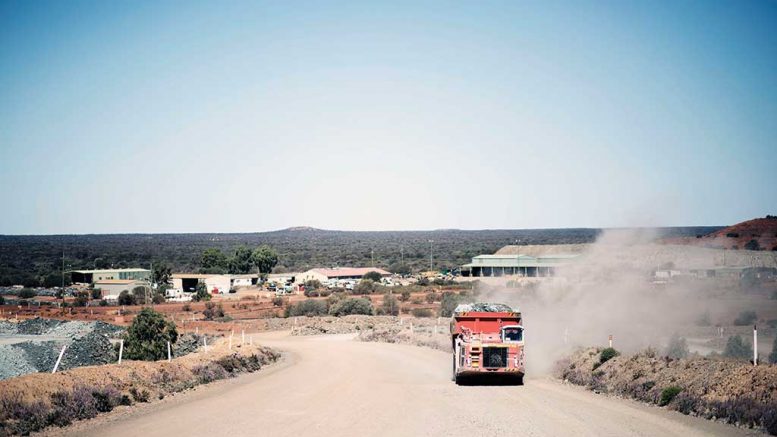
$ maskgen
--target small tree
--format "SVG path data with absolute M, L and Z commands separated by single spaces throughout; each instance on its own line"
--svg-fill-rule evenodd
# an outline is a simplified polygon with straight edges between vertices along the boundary
M 384 314 L 389 315 L 395 316 L 399 315 L 400 309 L 399 303 L 397 299 L 392 295 L 385 295 L 381 308 Z
M 404 302 L 408 301 L 409 300 L 411 296 L 411 292 L 410 291 L 405 289 L 401 291 L 399 299 Z
M 229 259 L 228 268 L 229 273 L 238 274 L 245 274 L 250 272 L 253 265 L 254 264 L 252 251 L 248 248 L 244 246 L 239 246 L 235 251 L 234 255 Z
M 225 254 L 220 250 L 216 248 L 209 248 L 204 250 L 201 256 L 201 271 L 211 273 L 225 273 L 228 265 L 228 260 Z
M 339 301 L 329 309 L 329 314 L 335 316 L 342 316 L 355 314 L 370 315 L 372 314 L 372 305 L 370 299 L 360 298 L 350 298 Z
M 367 279 L 377 283 L 380 283 L 382 279 L 382 275 L 379 272 L 375 271 L 370 271 L 363 275 L 362 280 Z
M 175 325 L 172 321 L 168 320 L 161 314 L 150 308 L 144 308 L 133 321 L 125 335 L 125 356 L 129 359 L 151 361 L 166 358 L 167 354 L 167 342 L 174 344 L 178 337 L 177 331 Z
M 304 283 L 305 288 L 306 292 L 308 289 L 312 290 L 316 290 L 322 288 L 323 286 L 321 282 L 317 279 L 313 279 L 309 280 Z
M 747 360 L 753 357 L 753 353 L 752 346 L 737 335 L 729 336 L 723 355 L 727 357 Z
M 195 290 L 195 294 L 192 296 L 192 300 L 199 302 L 200 301 L 208 301 L 212 298 L 208 292 L 207 287 L 203 282 L 198 282 Z
M 453 293 L 449 292 L 444 292 L 441 302 L 440 313 L 441 317 L 451 317 L 456 307 L 459 303 L 459 297 Z
M 91 295 L 92 299 L 101 299 L 102 297 L 102 290 L 98 288 L 94 288 L 96 289 L 91 290 Z
M 213 320 L 219 318 L 223 318 L 225 315 L 222 304 L 215 305 L 213 302 L 206 302 L 205 305 L 206 309 L 202 312 L 206 320 Z
M 134 297 L 134 301 L 138 304 L 148 304 L 150 299 L 148 298 L 148 294 L 149 290 L 144 286 L 140 286 L 133 288 L 132 293 Z
M 119 294 L 118 301 L 119 305 L 135 305 L 135 298 L 133 294 L 131 294 L 128 290 L 124 290 Z
M 33 298 L 38 295 L 37 294 L 34 289 L 28 288 L 23 288 L 19 293 L 19 298 L 24 299 L 28 299 Z
M 166 285 L 169 281 L 172 275 L 172 271 L 169 265 L 166 262 L 162 261 L 154 265 L 154 280 L 157 284 Z
M 265 274 L 272 272 L 272 269 L 278 264 L 278 254 L 271 246 L 263 245 L 254 250 L 252 257 L 253 264 L 256 266 L 260 273 Z
M 672 358 L 676 359 L 685 358 L 689 355 L 689 350 L 686 339 L 675 334 L 671 338 L 668 345 L 666 352 L 666 356 Z

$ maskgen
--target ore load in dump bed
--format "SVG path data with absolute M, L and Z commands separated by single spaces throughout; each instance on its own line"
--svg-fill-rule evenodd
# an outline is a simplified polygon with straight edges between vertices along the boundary
M 525 372 L 524 359 L 524 343 L 521 311 L 500 303 L 474 303 L 460 305 L 454 310 L 451 325 L 451 338 L 453 350 L 452 378 L 457 384 L 495 382 L 522 384 Z
M 64 321 L 49 319 L 35 318 L 18 322 L 0 321 L 0 380 L 35 372 L 48 372 L 52 370 L 63 345 L 68 345 L 58 369 L 64 370 L 77 367 L 104 364 L 115 361 L 117 357 L 111 339 L 117 338 L 124 332 L 123 328 L 99 321 L 86 322 L 82 321 Z

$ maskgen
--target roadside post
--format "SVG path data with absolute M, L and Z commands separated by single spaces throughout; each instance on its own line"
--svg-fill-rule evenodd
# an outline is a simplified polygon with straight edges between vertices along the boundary
M 65 343 L 62 348 L 59 354 L 58 358 L 52 371 L 52 374 L 56 373 L 57 370 L 63 357 L 67 345 Z
M 171 360 L 171 344 L 168 340 L 167 344 L 167 348 L 168 362 L 172 361 Z
M 611 333 L 608 338 L 609 346 L 611 348 L 612 348 L 613 342 L 613 336 Z
M 120 345 L 118 359 L 118 364 L 121 364 L 123 353 L 123 349 L 124 341 L 122 338 L 120 341 Z
M 754 366 L 757 366 L 758 356 L 757 332 L 757 325 L 753 325 L 753 352 L 754 350 L 753 362 Z

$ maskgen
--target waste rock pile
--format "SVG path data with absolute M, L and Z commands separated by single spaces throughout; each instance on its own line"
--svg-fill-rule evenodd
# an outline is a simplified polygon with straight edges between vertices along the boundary
M 62 347 L 66 347 L 59 369 L 64 370 L 78 367 L 105 364 L 116 361 L 117 355 L 110 339 L 115 338 L 125 332 L 123 328 L 102 322 L 65 321 L 35 318 L 16 323 L 0 320 L 0 339 L 4 340 L 0 347 L 0 380 L 37 372 L 49 372 L 53 369 Z

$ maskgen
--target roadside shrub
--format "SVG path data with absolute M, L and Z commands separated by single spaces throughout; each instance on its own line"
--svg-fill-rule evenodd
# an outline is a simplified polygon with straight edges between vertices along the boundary
M 105 387 L 93 389 L 92 394 L 95 400 L 95 407 L 98 412 L 110 412 L 117 406 L 121 404 L 122 398 L 122 394 L 111 385 Z
M 273 306 L 279 307 L 283 305 L 284 301 L 284 300 L 282 297 L 278 296 L 272 298 L 272 302 Z
M 739 315 L 734 321 L 734 325 L 739 326 L 745 326 L 753 324 L 757 319 L 757 315 L 755 311 L 742 311 Z
M 425 299 L 427 303 L 434 303 L 437 299 L 438 301 L 438 296 L 436 293 L 432 292 L 426 294 Z
M 228 377 L 226 370 L 221 366 L 215 363 L 210 362 L 203 365 L 197 366 L 192 369 L 193 374 L 196 376 L 200 383 L 204 384 L 212 382 L 217 380 L 224 379 Z
M 177 331 L 175 325 L 172 321 L 168 320 L 161 314 L 150 308 L 144 308 L 132 322 L 125 335 L 125 349 L 124 353 L 127 359 L 152 361 L 166 358 L 167 354 L 167 342 L 174 344 L 178 337 Z
M 309 280 L 304 283 L 305 288 L 306 292 L 309 289 L 313 290 L 323 288 L 322 284 L 319 280 L 315 279 L 311 279 L 313 280 Z
M 431 310 L 426 308 L 415 308 L 411 310 L 411 314 L 416 317 L 422 318 L 432 317 L 433 314 Z
M 682 388 L 677 386 L 671 386 L 663 389 L 660 396 L 659 405 L 661 406 L 665 406 L 669 404 L 682 390 Z
M 285 313 L 286 317 L 307 316 L 319 316 L 327 314 L 327 307 L 326 302 L 320 300 L 308 299 L 286 307 Z
M 725 357 L 748 360 L 748 359 L 752 358 L 753 354 L 752 346 L 737 335 L 729 337 L 723 354 Z
M 98 305 L 103 307 L 108 306 L 108 301 L 106 300 L 100 300 Z
M 411 292 L 408 290 L 402 290 L 399 299 L 404 302 L 409 300 L 411 295 Z
M 604 349 L 603 349 L 600 354 L 599 364 L 603 364 L 613 358 L 620 355 L 620 354 L 616 349 L 609 347 Z
M 367 315 L 371 315 L 373 311 L 371 301 L 365 298 L 348 298 L 338 302 L 331 307 L 328 314 L 335 316 L 341 316 L 357 314 Z
M 102 297 L 102 290 L 98 288 L 96 288 L 91 290 L 91 298 L 94 299 L 101 299 Z
M 671 338 L 667 347 L 666 356 L 670 358 L 677 359 L 686 358 L 689 354 L 689 350 L 686 339 L 675 334 Z
M 149 401 L 150 397 L 150 393 L 145 389 L 139 390 L 135 387 L 131 387 L 129 391 L 134 401 L 140 403 L 145 403 Z
M 182 306 L 182 310 L 186 312 L 190 312 L 191 310 L 191 305 L 188 303 L 187 303 Z

